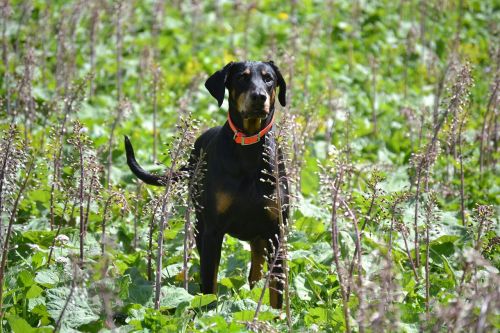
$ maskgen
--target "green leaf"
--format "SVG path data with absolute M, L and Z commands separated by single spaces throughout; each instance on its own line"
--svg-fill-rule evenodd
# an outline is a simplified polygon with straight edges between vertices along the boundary
M 180 304 L 184 302 L 189 302 L 195 297 L 188 293 L 185 289 L 177 287 L 171 286 L 165 286 L 161 288 L 160 306 L 164 309 L 171 309 L 175 308 Z
M 324 224 L 319 220 L 313 217 L 305 217 L 305 216 L 300 218 L 295 222 L 294 226 L 296 230 L 301 231 L 302 231 L 311 237 L 315 235 L 319 235 L 324 233 L 326 229 Z
M 31 257 L 31 261 L 34 269 L 35 268 L 36 269 L 41 267 L 45 262 L 46 256 L 46 254 L 42 252 L 37 252 Z
M 10 314 L 6 314 L 5 316 L 8 322 L 13 333 L 28 333 L 35 332 L 35 329 L 30 326 L 24 319 Z
M 254 310 L 242 310 L 244 311 L 240 311 L 233 313 L 233 316 L 234 320 L 245 321 L 249 321 L 253 320 L 255 312 Z
M 19 243 L 29 243 L 36 244 L 43 247 L 47 248 L 51 246 L 54 235 L 55 232 L 51 231 L 29 230 L 24 232 L 23 232 L 21 236 L 17 241 Z
M 436 239 L 431 241 L 430 244 L 432 246 L 445 243 L 453 243 L 457 240 L 461 238 L 460 237 L 455 235 L 443 235 Z
M 132 288 L 128 287 L 128 296 L 127 303 L 135 303 L 139 304 L 144 305 L 151 301 L 153 294 L 153 286 L 151 282 L 143 278 L 142 276 L 136 267 L 132 267 L 124 272 L 130 276 Z M 126 290 L 122 290 L 122 294 L 124 294 Z
M 197 295 L 192 299 L 190 304 L 191 308 L 197 308 L 205 306 L 217 300 L 217 296 L 213 294 L 206 294 L 202 295 Z
M 46 309 L 45 298 L 43 297 L 36 297 L 38 298 L 33 298 L 28 300 L 28 310 L 31 314 L 35 314 L 40 316 L 41 317 L 48 317 L 50 316 Z
M 327 321 L 328 315 L 328 311 L 326 308 L 320 307 L 312 307 L 314 308 L 309 308 L 306 315 L 305 316 L 305 321 L 307 325 L 316 324 L 325 324 Z
M 60 282 L 58 275 L 54 272 L 50 270 L 46 269 L 39 271 L 36 275 L 34 281 L 43 286 L 48 288 L 52 287 L 56 285 Z
M 90 323 L 99 319 L 99 317 L 88 303 L 89 299 L 85 289 L 79 288 L 75 290 L 69 302 L 67 302 L 71 290 L 67 287 L 61 287 L 59 288 L 49 289 L 46 291 L 47 309 L 52 319 L 57 321 L 65 305 L 67 306 L 63 316 L 62 323 L 63 326 L 74 328 Z
M 231 289 L 238 290 L 244 285 L 245 285 L 246 281 L 244 277 L 238 277 L 234 276 L 236 277 L 226 277 L 221 280 L 220 284 L 225 286 Z
M 26 294 L 26 298 L 29 299 L 36 298 L 41 295 L 41 294 L 43 291 L 43 289 L 38 286 L 39 285 L 33 284 L 30 288 Z
M 303 195 L 313 195 L 318 192 L 319 184 L 319 178 L 317 174 L 319 170 L 316 159 L 316 157 L 312 156 L 308 153 L 306 153 L 304 166 L 301 171 L 301 187 Z
M 132 282 L 132 278 L 128 275 L 126 275 L 121 277 L 117 280 L 118 288 L 118 295 L 120 299 L 125 300 L 129 297 L 129 288 Z
M 388 174 L 386 179 L 379 184 L 380 188 L 385 191 L 389 193 L 401 191 L 407 188 L 409 188 L 410 182 L 409 183 L 407 168 L 405 167 L 400 167 L 395 170 L 389 174 Z
M 295 289 L 298 298 L 304 301 L 308 301 L 311 300 L 311 291 L 305 286 L 306 278 L 305 278 L 303 273 L 299 273 L 294 279 L 293 282 Z
M 5 316 L 13 333 L 50 333 L 54 331 L 53 327 L 44 327 L 34 328 L 30 326 L 28 322 L 24 319 L 14 315 L 7 313 Z
M 22 270 L 22 271 L 18 273 L 18 282 L 25 287 L 27 287 L 31 286 L 34 282 L 34 278 L 31 272 L 30 272 L 26 270 Z
M 444 235 L 430 242 L 430 246 L 431 250 L 440 255 L 449 256 L 453 255 L 455 251 L 454 242 L 460 238 L 459 236 L 451 235 Z M 425 250 L 425 247 L 422 247 L 422 250 Z
M 445 256 L 441 255 L 440 256 L 440 257 L 443 263 L 444 269 L 445 271 L 448 275 L 449 280 L 452 281 L 452 285 L 455 286 L 457 285 L 456 275 L 448 260 Z

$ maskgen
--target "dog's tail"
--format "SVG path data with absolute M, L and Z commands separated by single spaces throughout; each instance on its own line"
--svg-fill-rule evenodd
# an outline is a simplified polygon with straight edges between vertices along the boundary
M 138 163 L 135 158 L 134 150 L 130 141 L 126 135 L 124 138 L 126 155 L 127 159 L 127 163 L 130 169 L 136 176 L 147 184 L 158 186 L 165 186 L 166 179 L 164 177 L 149 173 L 142 168 Z

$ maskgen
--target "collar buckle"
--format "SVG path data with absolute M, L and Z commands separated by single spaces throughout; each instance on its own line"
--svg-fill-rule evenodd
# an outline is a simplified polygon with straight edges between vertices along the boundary
M 247 137 L 243 136 L 241 138 L 241 144 L 242 146 L 246 146 L 254 144 L 260 141 L 261 137 L 260 133 L 259 133 L 256 135 L 251 137 Z M 251 141 L 247 143 L 245 143 L 245 138 L 255 138 L 255 137 L 257 138 L 256 141 Z

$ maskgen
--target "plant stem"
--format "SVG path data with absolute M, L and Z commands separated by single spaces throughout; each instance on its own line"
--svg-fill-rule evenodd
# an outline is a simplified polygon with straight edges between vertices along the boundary
M 83 150 L 83 145 L 78 132 L 78 142 L 79 154 L 80 170 L 79 193 L 79 205 L 80 219 L 79 228 L 80 226 L 79 235 L 79 239 L 80 251 L 79 249 L 80 259 L 79 264 L 81 268 L 83 267 L 84 253 L 84 242 L 85 232 L 84 209 L 84 182 L 85 176 Z
M 364 332 L 364 325 L 363 321 L 365 320 L 364 309 L 363 277 L 363 273 L 361 251 L 361 239 L 360 232 L 358 226 L 358 221 L 355 215 L 349 207 L 346 202 L 346 201 L 339 197 L 339 200 L 342 204 L 350 216 L 353 222 L 356 237 L 355 239 L 356 249 L 358 249 L 357 254 L 358 283 L 358 298 L 360 313 L 359 328 L 359 332 L 362 333 Z M 349 274 L 349 279 L 351 279 L 353 275 Z M 347 295 L 349 298 L 350 290 Z M 350 285 L 348 288 L 350 289 Z
M 3 81 L 5 88 L 5 94 L 6 114 L 10 116 L 11 93 L 10 86 L 9 59 L 7 30 L 7 26 L 9 19 L 9 5 L 7 1 L 3 1 L 1 10 L 2 18 L 2 58 L 4 65 L 5 70 L 4 75 Z
M 415 198 L 414 221 L 414 239 L 415 257 L 416 255 L 415 262 L 415 266 L 418 268 L 420 265 L 419 239 L 418 218 L 419 199 L 420 197 L 421 175 L 421 167 L 419 166 L 417 170 L 417 181 Z
M 5 237 L 3 244 L 2 253 L 2 257 L 0 265 L 0 310 L 2 313 L 0 313 L 0 317 L 3 317 L 3 284 L 9 249 L 9 242 L 15 218 L 17 215 L 17 209 L 23 193 L 27 186 L 32 171 L 35 163 L 35 159 L 32 159 L 30 164 L 27 169 L 25 177 L 23 182 L 19 189 L 10 214 L 7 231 Z
M 157 144 L 158 139 L 157 126 L 157 113 L 158 105 L 157 96 L 159 75 L 159 68 L 156 67 L 156 62 L 153 66 L 153 93 L 152 91 L 153 97 L 153 162 L 155 162 L 156 164 L 157 158 L 157 148 L 158 142 Z
M 127 106 L 123 103 L 119 102 L 118 106 L 117 107 L 117 114 L 112 124 L 108 142 L 108 147 L 107 170 L 107 189 L 110 189 L 111 184 L 110 180 L 111 176 L 112 162 L 112 150 L 114 142 L 114 134 L 117 126 L 121 120 L 123 113 L 123 109 Z
M 117 103 L 120 103 L 122 100 L 122 67 L 121 69 L 122 63 L 122 13 L 123 1 L 119 0 L 116 5 L 117 6 L 115 15 L 116 36 L 115 34 L 116 42 L 116 75 Z
M 426 208 L 426 218 L 425 239 L 426 249 L 425 272 L 425 298 L 426 316 L 426 320 L 428 324 L 431 318 L 430 317 L 430 272 L 429 268 L 430 242 L 430 232 L 429 232 L 431 224 L 432 212 L 433 206 L 433 202 L 430 198 Z
M 405 247 L 405 249 L 413 272 L 416 280 L 418 283 L 419 279 L 414 262 L 409 249 L 407 239 L 404 232 L 405 231 L 401 232 L 404 241 Z
M 371 217 L 371 212 L 374 206 L 374 204 L 376 196 L 376 188 L 374 187 L 373 189 L 370 203 L 369 208 L 365 216 L 365 219 L 363 220 L 363 224 L 361 228 L 360 235 L 360 242 L 361 242 L 364 230 L 369 219 L 370 221 Z M 354 268 L 355 260 L 356 257 L 359 251 L 357 246 L 356 246 L 350 266 L 349 270 L 349 274 L 351 277 Z
M 458 138 L 458 149 L 459 153 L 460 171 L 460 195 L 461 213 L 462 225 L 466 227 L 465 210 L 465 204 L 464 181 L 464 174 L 463 163 L 462 140 L 462 133 L 464 124 L 468 115 L 468 112 L 466 111 L 461 120 L 459 129 Z
M 189 256 L 190 246 L 191 220 L 191 200 L 188 199 L 188 204 L 186 208 L 185 219 L 184 233 L 183 250 L 183 286 L 186 291 L 188 290 L 188 280 L 189 282 L 188 269 Z
M 103 210 L 103 218 L 101 224 L 101 253 L 103 256 L 105 252 L 106 232 L 105 227 L 106 229 L 107 214 L 109 206 L 111 201 L 114 196 L 114 194 L 112 194 L 106 201 Z
M 142 183 L 138 183 L 137 187 L 136 200 L 134 215 L 134 238 L 133 242 L 134 246 L 134 250 L 137 249 L 137 237 L 138 221 L 140 217 L 140 211 L 139 204 L 141 195 Z
M 156 262 L 155 291 L 154 306 L 155 310 L 159 310 L 160 305 L 161 283 L 162 259 L 164 230 L 169 221 L 170 214 L 169 209 L 169 201 L 171 193 L 171 187 L 174 175 L 174 172 L 183 147 L 183 143 L 186 138 L 182 132 L 180 141 L 172 156 L 172 160 L 165 183 L 165 190 L 162 201 L 161 216 L 159 224 L 158 237 L 158 245 Z
M 343 304 L 343 311 L 346 328 L 346 332 L 351 332 L 349 317 L 350 319 L 350 312 L 348 302 L 347 290 L 343 276 L 342 269 L 339 258 L 340 257 L 340 253 L 338 241 L 337 209 L 338 194 L 341 184 L 342 186 L 343 172 L 343 168 L 342 165 L 337 177 L 334 182 L 333 188 L 332 199 L 332 213 L 331 217 L 332 231 L 332 242 L 334 262 L 336 267 L 337 273 Z
M 59 316 L 56 322 L 55 329 L 54 327 L 54 332 L 58 332 L 60 329 L 61 323 L 70 301 L 73 295 L 76 286 L 77 270 L 77 265 L 73 264 L 73 277 L 71 281 L 70 293 L 69 294 L 66 300 Z
M 154 224 L 157 208 L 158 210 L 159 201 L 154 207 L 149 227 L 148 240 L 148 251 L 147 270 L 148 280 L 151 281 L 153 280 L 152 275 L 152 254 L 153 248 L 152 250 L 153 242 L 153 238 Z
M 50 265 L 50 263 L 55 246 L 55 245 L 57 238 L 59 235 L 63 225 L 63 224 L 62 220 L 58 227 L 55 235 L 51 245 L 47 261 L 47 264 Z M 67 208 L 69 199 L 66 199 L 64 205 L 63 212 L 62 216 L 64 217 L 66 209 Z
M 285 283 L 284 287 L 285 307 L 289 331 L 292 331 L 292 323 L 290 303 L 289 284 L 289 276 L 287 260 L 288 260 L 288 250 L 286 241 L 288 232 L 287 231 L 287 226 L 284 221 L 283 212 L 284 208 L 282 204 L 283 200 L 281 177 L 279 165 L 285 162 L 280 157 L 280 153 L 277 142 L 273 151 L 274 166 L 275 165 L 274 171 L 276 198 L 276 202 L 278 211 L 278 215 L 280 235 L 279 234 L 280 240 L 279 241 L 280 247 L 274 256 L 278 257 L 282 252 L 282 264 L 284 275 Z
M 485 152 L 484 146 L 486 140 L 485 140 L 488 136 L 486 132 L 488 121 L 489 115 L 492 109 L 495 109 L 497 102 L 497 95 L 500 84 L 500 48 L 497 53 L 497 66 L 496 64 L 497 69 L 493 85 L 494 83 L 493 89 L 488 102 L 485 113 L 483 117 L 483 121 L 481 129 L 480 142 L 480 154 L 479 159 L 480 169 L 480 173 L 482 176 L 484 166 Z
M 154 306 L 155 310 L 159 310 L 160 305 L 161 283 L 162 260 L 163 250 L 163 242 L 164 232 L 165 228 L 169 221 L 170 213 L 168 210 L 168 206 L 169 202 L 170 192 L 173 169 L 171 167 L 166 183 L 166 187 L 165 191 L 163 195 L 161 212 L 161 216 L 159 224 L 158 237 L 158 245 L 156 263 L 155 287 L 155 291 Z
M 11 129 L 10 134 L 9 132 L 9 137 L 7 140 L 7 146 L 5 150 L 3 162 L 2 160 L 2 167 L 0 170 L 0 245 L 2 244 L 3 224 L 2 218 L 3 206 L 3 187 L 5 180 L 5 171 L 7 167 L 7 163 L 10 157 L 10 150 L 12 143 L 14 139 L 14 134 L 15 132 Z
M 95 53 L 96 35 L 96 31 L 98 26 L 99 20 L 99 3 L 96 1 L 92 1 L 91 8 L 91 15 L 90 22 L 89 37 L 90 43 L 89 47 L 90 69 L 91 72 L 95 72 Z M 90 80 L 89 96 L 92 97 L 94 94 L 95 87 L 94 86 L 94 81 L 92 77 Z

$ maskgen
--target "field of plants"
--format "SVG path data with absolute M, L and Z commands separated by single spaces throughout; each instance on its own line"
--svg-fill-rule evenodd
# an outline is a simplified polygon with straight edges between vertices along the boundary
M 492 332 L 500 330 L 500 2 L 479 0 L 329 0 L 251 1 L 0 0 L 0 332 L 357 332 Z M 275 61 L 288 84 L 287 107 L 277 106 L 277 141 L 285 153 L 290 189 L 290 218 L 281 238 L 282 254 L 286 259 L 284 306 L 281 311 L 269 307 L 268 272 L 252 290 L 247 282 L 251 250 L 248 243 L 225 236 L 216 295 L 200 295 L 198 254 L 194 246 L 195 218 L 189 197 L 194 184 L 187 179 L 172 183 L 169 189 L 148 186 L 135 178 L 127 166 L 123 143 L 124 134 L 133 142 L 138 160 L 148 172 L 171 174 L 186 164 L 194 139 L 207 129 L 227 121 L 227 100 L 220 109 L 203 85 L 207 77 L 230 61 L 249 60 Z

